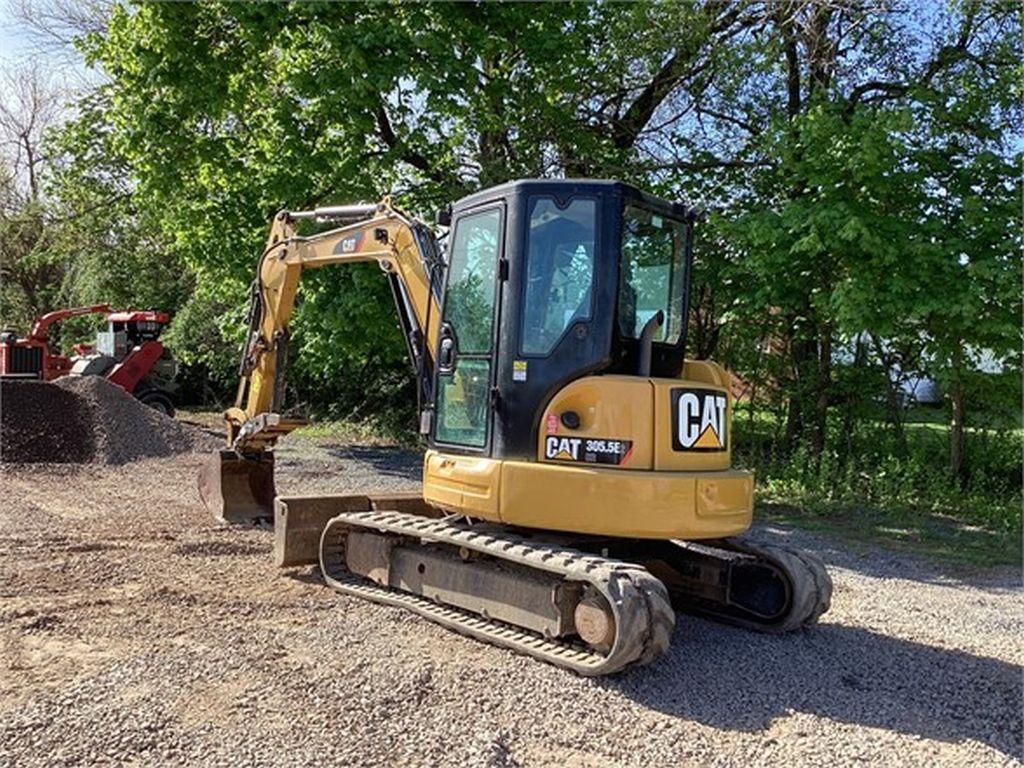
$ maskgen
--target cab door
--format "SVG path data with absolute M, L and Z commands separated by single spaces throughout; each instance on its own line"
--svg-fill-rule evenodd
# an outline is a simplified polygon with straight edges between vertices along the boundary
M 453 222 L 452 238 L 449 251 L 447 277 L 437 344 L 435 416 L 432 427 L 432 442 L 439 447 L 474 453 L 489 453 L 493 423 L 493 400 L 492 393 L 497 345 L 496 322 L 498 303 L 499 262 L 502 257 L 505 212 L 502 204 L 467 211 Z

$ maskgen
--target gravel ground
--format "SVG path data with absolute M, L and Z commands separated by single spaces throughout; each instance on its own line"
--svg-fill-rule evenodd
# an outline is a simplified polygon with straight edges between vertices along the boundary
M 208 520 L 194 487 L 201 456 L 187 454 L 114 467 L 101 465 L 4 466 L 0 479 L 0 765 L 39 766 L 105 763 L 155 765 L 304 765 L 633 766 L 850 764 L 979 766 L 1020 764 L 1024 601 L 1015 569 L 951 575 L 940 567 L 883 552 L 853 553 L 835 541 L 773 525 L 762 532 L 814 549 L 826 558 L 837 584 L 832 610 L 815 629 L 784 637 L 763 636 L 681 616 L 668 654 L 648 668 L 592 681 L 456 635 L 401 611 L 331 594 L 312 567 L 277 572 L 270 563 L 271 531 L 231 529 Z M 278 457 L 281 493 L 414 488 L 419 477 L 418 455 L 374 447 L 329 448 L 293 439 Z

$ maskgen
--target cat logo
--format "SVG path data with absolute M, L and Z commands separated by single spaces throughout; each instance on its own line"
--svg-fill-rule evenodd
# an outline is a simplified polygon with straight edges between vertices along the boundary
M 334 255 L 351 253 L 359 251 L 361 248 L 363 237 L 363 233 L 361 232 L 348 237 L 344 238 L 334 247 Z
M 724 451 L 726 447 L 726 429 L 727 397 L 725 393 L 713 390 L 674 388 L 671 392 L 673 427 L 673 449 L 677 451 Z
M 545 440 L 545 457 L 548 459 L 555 459 L 576 461 L 579 460 L 579 450 L 582 440 L 578 438 L 568 438 L 564 437 L 550 436 Z

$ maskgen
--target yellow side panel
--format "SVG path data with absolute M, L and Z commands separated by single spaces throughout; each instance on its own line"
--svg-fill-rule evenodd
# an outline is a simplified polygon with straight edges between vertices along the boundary
M 499 491 L 501 476 L 501 462 L 490 458 L 445 454 L 430 450 L 424 456 L 423 487 L 424 498 L 428 503 L 446 510 L 494 521 L 499 521 Z
M 706 360 L 686 360 L 680 378 L 687 381 L 710 385 L 716 388 L 728 388 L 729 382 L 729 375 L 725 369 L 716 363 Z
M 752 512 L 754 477 L 752 473 L 739 471 L 731 471 L 718 474 L 708 473 L 698 477 L 696 487 L 697 517 L 710 519 L 733 515 L 739 510 L 747 510 Z
M 709 473 L 670 472 L 623 472 L 619 470 L 525 462 L 502 462 L 500 520 L 511 525 L 618 537 L 700 539 L 717 538 L 741 533 L 749 527 L 752 514 L 753 476 L 740 470 Z
M 579 465 L 574 462 L 548 457 L 547 440 L 554 437 L 583 441 L 577 448 L 584 452 L 587 440 L 614 441 L 632 441 L 631 447 L 618 469 L 651 470 L 653 460 L 653 431 L 654 419 L 651 381 L 645 378 L 609 375 L 585 377 L 572 382 L 556 394 L 543 413 L 538 432 L 538 460 Z M 581 425 L 576 429 L 569 429 L 560 422 L 560 415 L 567 411 L 572 411 L 579 415 Z

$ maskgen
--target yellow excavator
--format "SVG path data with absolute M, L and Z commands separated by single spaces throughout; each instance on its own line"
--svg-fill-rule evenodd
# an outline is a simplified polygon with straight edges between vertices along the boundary
M 219 520 L 241 523 L 274 518 L 276 565 L 319 564 L 327 584 L 338 591 L 409 610 L 461 633 L 536 657 L 584 675 L 607 674 L 652 661 L 667 649 L 678 609 L 764 631 L 783 632 L 813 624 L 829 607 L 832 580 L 813 554 L 740 537 L 752 524 L 753 474 L 732 468 L 731 398 L 726 371 L 710 361 L 684 359 L 694 228 L 699 216 L 692 206 L 659 199 L 623 182 L 596 180 L 520 180 L 469 195 L 438 216 L 448 233 L 444 249 L 430 227 L 384 202 L 277 214 L 251 290 L 250 328 L 242 359 L 236 406 L 226 411 L 227 446 L 213 455 L 199 476 L 201 497 Z M 349 262 L 376 262 L 389 280 L 417 381 L 421 431 L 427 440 L 422 493 L 275 497 L 272 449 L 277 440 L 304 422 L 284 416 L 284 380 L 290 317 L 304 270 Z M 303 237 L 298 230 L 309 219 L 329 228 Z

